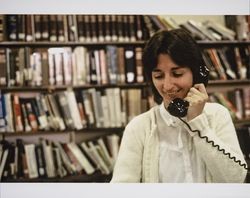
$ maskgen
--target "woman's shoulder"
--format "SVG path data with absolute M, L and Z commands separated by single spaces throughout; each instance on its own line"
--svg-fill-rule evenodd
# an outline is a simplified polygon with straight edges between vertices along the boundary
M 149 110 L 134 117 L 128 124 L 129 126 L 133 125 L 146 127 L 145 126 L 150 124 L 155 121 L 153 119 L 153 118 L 155 115 L 155 111 L 159 108 L 158 104 L 157 106 L 155 106 L 150 109 Z
M 204 108 L 205 113 L 211 115 L 219 114 L 223 114 L 228 113 L 228 109 L 224 106 L 218 103 L 211 102 L 207 102 Z

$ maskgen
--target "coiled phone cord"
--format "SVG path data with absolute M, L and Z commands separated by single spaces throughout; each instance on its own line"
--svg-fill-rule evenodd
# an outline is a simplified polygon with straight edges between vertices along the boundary
M 189 129 L 189 130 L 193 132 L 197 132 L 199 137 L 202 139 L 205 139 L 206 142 L 211 144 L 213 147 L 217 148 L 217 150 L 222 152 L 223 154 L 227 156 L 231 159 L 236 163 L 237 163 L 241 166 L 245 168 L 247 171 L 248 169 L 247 164 L 243 163 L 239 160 L 237 160 L 235 156 L 231 156 L 231 153 L 224 151 L 226 150 L 222 148 L 221 149 L 219 145 L 215 144 L 215 142 L 211 140 L 209 140 L 207 136 L 202 136 L 199 130 L 192 130 L 192 129 L 188 123 L 182 119 L 183 118 L 178 117 Z

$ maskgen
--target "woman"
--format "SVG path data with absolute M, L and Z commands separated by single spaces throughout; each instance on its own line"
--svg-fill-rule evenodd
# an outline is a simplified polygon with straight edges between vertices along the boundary
M 208 95 L 205 87 L 208 81 L 205 70 L 204 62 L 199 48 L 193 39 L 183 30 L 177 29 L 175 30 L 157 32 L 146 44 L 143 55 L 143 63 L 147 78 L 151 84 L 155 100 L 158 105 L 152 108 L 148 111 L 136 117 L 126 126 L 122 140 L 118 158 L 115 165 L 112 182 L 224 182 L 244 182 L 247 170 L 234 161 L 200 137 L 197 132 L 192 132 L 187 125 L 178 118 L 170 114 L 167 109 L 171 101 L 176 98 L 180 98 L 189 102 L 189 107 L 186 116 L 182 118 L 190 126 L 192 130 L 199 130 L 202 136 L 206 136 L 216 144 L 223 148 L 243 164 L 245 161 L 238 142 L 235 129 L 229 113 L 227 109 L 221 105 L 214 103 L 207 103 Z

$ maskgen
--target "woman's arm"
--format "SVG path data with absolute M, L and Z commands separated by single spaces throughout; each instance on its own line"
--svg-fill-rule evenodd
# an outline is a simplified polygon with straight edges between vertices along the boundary
M 210 121 L 209 122 L 207 116 L 203 113 L 192 120 L 188 122 L 193 130 L 199 130 L 202 136 L 206 136 L 222 149 L 223 148 L 227 152 L 236 157 L 236 159 L 241 161 L 241 163 L 246 163 L 239 145 L 235 129 L 232 120 L 228 111 L 225 107 L 217 104 L 216 109 Z M 213 182 L 234 182 L 232 183 L 243 182 L 245 181 L 247 171 L 241 166 L 225 155 L 211 144 L 206 142 L 198 136 L 197 132 L 192 132 L 186 127 L 190 134 L 194 139 L 194 143 L 196 148 L 199 155 L 204 161 L 209 172 L 211 173 Z

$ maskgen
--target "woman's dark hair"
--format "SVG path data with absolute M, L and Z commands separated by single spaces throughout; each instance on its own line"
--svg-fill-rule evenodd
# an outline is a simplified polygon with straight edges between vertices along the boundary
M 156 32 L 147 42 L 144 48 L 143 53 L 142 60 L 146 77 L 148 81 L 151 85 L 154 97 L 155 102 L 159 104 L 162 102 L 162 98 L 156 89 L 152 82 L 152 73 L 153 69 L 157 66 L 158 62 L 158 56 L 161 54 L 167 54 L 172 58 L 173 62 L 182 67 L 188 67 L 191 69 L 193 76 L 193 82 L 194 84 L 198 83 L 202 83 L 206 86 L 208 82 L 208 78 L 204 79 L 200 74 L 201 67 L 205 67 L 204 61 L 202 57 L 201 51 L 195 40 L 184 30 L 180 29 L 175 29 L 169 31 L 163 30 Z

